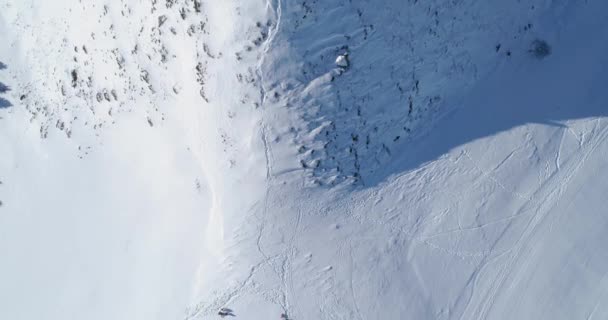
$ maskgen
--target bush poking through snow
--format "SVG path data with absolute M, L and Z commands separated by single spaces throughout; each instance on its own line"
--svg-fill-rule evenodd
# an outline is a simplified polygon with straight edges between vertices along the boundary
M 542 59 L 551 54 L 551 47 L 546 41 L 538 39 L 537 39 L 532 42 L 532 45 L 530 50 L 529 50 L 536 58 L 541 59 Z
M 5 98 L 0 97 L 0 109 L 10 107 L 11 105 L 11 103 L 7 100 L 3 99 Z M 11 90 L 10 87 L 1 82 L 0 83 L 0 94 L 3 94 Z M 1 62 L 0 63 L 0 70 L 5 69 L 7 66 Z M 1 206 L 1 201 L 0 204 Z

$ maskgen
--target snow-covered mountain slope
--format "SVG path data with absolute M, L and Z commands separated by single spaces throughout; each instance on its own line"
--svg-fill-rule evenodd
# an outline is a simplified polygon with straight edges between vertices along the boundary
M 605 204 L 608 137 L 607 109 L 608 5 L 601 1 L 453 1 L 149 0 L 78 1 L 0 1 L 0 130 L 0 319 L 217 319 L 221 308 L 234 319 L 602 319 L 608 317 L 608 265 Z M 341 68 L 333 62 L 340 54 L 348 54 L 349 67 Z

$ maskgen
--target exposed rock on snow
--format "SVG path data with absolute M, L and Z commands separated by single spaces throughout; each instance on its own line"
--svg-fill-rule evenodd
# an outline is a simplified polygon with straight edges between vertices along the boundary
M 337 57 L 335 63 L 338 67 L 343 68 L 348 68 L 350 64 L 349 60 L 348 55 L 347 53 L 343 54 L 342 54 Z

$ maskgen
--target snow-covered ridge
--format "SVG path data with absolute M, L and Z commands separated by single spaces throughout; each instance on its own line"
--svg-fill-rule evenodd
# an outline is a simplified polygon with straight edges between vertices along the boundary
M 198 1 L 65 1 L 0 2 L 0 24 L 7 45 L 0 49 L 0 57 L 6 68 L 0 71 L 0 81 L 12 89 L 1 96 L 12 105 L 0 111 L 1 185 L 2 233 L 12 241 L 0 243 L 0 251 L 13 263 L 3 266 L 3 282 L 12 288 L 21 286 L 2 302 L 3 317 L 22 318 L 45 317 L 70 318 L 72 314 L 90 313 L 94 319 L 173 319 L 198 314 L 197 303 L 223 284 L 215 279 L 238 257 L 236 252 L 225 252 L 226 223 L 241 223 L 249 217 L 241 215 L 260 199 L 258 192 L 245 193 L 264 183 L 265 173 L 255 169 L 265 164 L 262 146 L 258 61 L 273 21 L 272 11 L 264 1 L 242 3 Z M 68 292 L 42 301 L 34 311 L 21 308 L 35 282 L 47 289 L 65 287 Z M 34 266 L 46 261 L 46 269 L 20 268 L 21 263 Z M 37 254 L 18 258 L 24 249 Z M 235 193 L 240 194 L 239 201 L 232 200 Z M 53 253 L 51 259 L 41 251 Z M 17 241 L 21 249 L 11 247 Z
M 6 16 L 14 37 L 19 37 L 13 48 L 27 54 L 19 55 L 26 69 L 11 68 L 12 77 L 23 79 L 12 86 L 15 96 L 28 109 L 32 126 L 38 126 L 41 139 L 58 131 L 79 140 L 80 156 L 86 156 L 100 141 L 95 138 L 104 127 L 111 126 L 117 114 L 134 112 L 152 127 L 166 120 L 168 109 L 180 104 L 178 96 L 199 94 L 201 107 L 213 101 L 215 75 L 209 73 L 209 64 L 225 61 L 235 66 L 236 85 L 255 87 L 258 92 L 245 93 L 239 99 L 244 108 L 264 106 L 268 118 L 279 118 L 284 125 L 269 129 L 290 143 L 287 153 L 294 163 L 284 170 L 308 170 L 314 183 L 363 182 L 377 176 L 378 169 L 390 162 L 394 151 L 413 136 L 427 132 L 438 118 L 458 105 L 463 92 L 497 65 L 509 62 L 512 56 L 526 55 L 532 40 L 545 36 L 535 30 L 536 19 L 547 10 L 544 3 L 518 3 L 514 5 L 478 4 L 471 2 L 385 2 L 380 9 L 368 9 L 368 2 L 299 1 L 251 2 L 260 13 L 245 12 L 244 5 L 228 5 L 211 18 L 216 5 L 198 1 L 96 2 L 64 2 L 31 6 L 30 11 L 25 4 L 8 6 Z M 337 69 L 333 62 L 338 54 L 349 52 L 352 65 L 344 72 Z M 235 107 L 228 107 L 222 118 L 236 116 Z M 223 21 L 232 14 L 239 24 L 232 25 Z M 222 133 L 219 138 L 230 144 L 230 134 Z M 241 45 L 225 46 L 230 40 Z

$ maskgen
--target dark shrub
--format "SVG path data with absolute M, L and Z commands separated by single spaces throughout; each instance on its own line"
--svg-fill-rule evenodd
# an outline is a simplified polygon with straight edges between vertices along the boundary
M 538 39 L 537 39 L 532 42 L 532 45 L 530 50 L 529 50 L 536 58 L 541 59 L 551 54 L 551 47 L 546 41 Z

